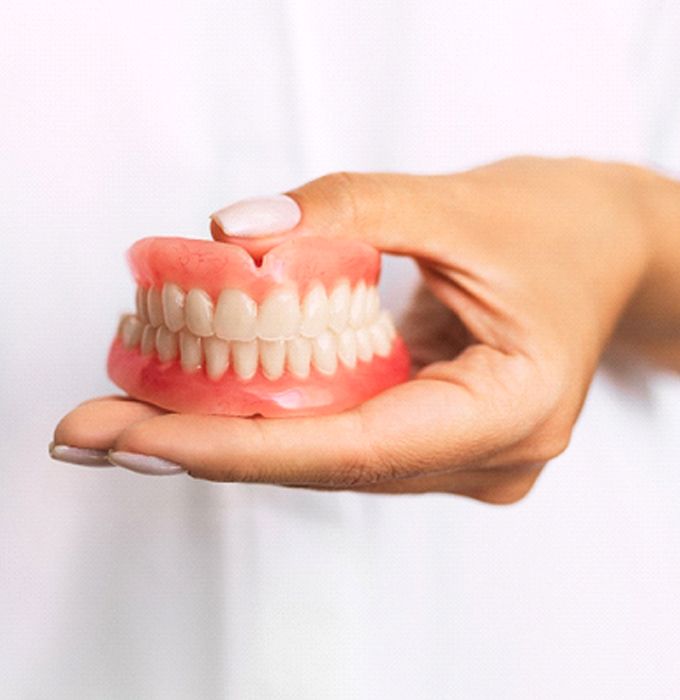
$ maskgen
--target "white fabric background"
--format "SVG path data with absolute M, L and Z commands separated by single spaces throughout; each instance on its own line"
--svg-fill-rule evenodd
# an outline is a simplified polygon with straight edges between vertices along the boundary
M 449 171 L 519 152 L 652 161 L 680 172 L 680 14 L 671 2 L 616 0 L 562 3 L 533 0 L 331 2 L 327 0 L 86 3 L 10 2 L 0 5 L 0 204 L 2 209 L 0 294 L 0 696 L 11 698 L 296 698 L 676 698 L 680 684 L 680 437 L 680 380 L 635 367 L 600 372 L 568 452 L 551 464 L 530 497 L 515 507 L 494 508 L 451 496 L 387 497 L 306 493 L 266 487 L 203 484 L 183 477 L 150 478 L 112 469 L 91 470 L 48 461 L 45 449 L 56 419 L 77 401 L 113 390 L 104 373 L 105 353 L 119 313 L 130 306 L 133 292 L 122 251 L 141 235 L 204 235 L 209 212 L 240 196 L 280 191 L 334 169 Z M 404 302 L 414 272 L 408 262 L 389 260 L 384 289 L 396 309 Z

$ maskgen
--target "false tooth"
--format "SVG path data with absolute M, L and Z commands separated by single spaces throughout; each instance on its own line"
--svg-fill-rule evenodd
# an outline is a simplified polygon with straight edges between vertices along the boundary
M 381 357 L 385 357 L 389 355 L 391 344 L 386 331 L 381 324 L 373 324 L 369 329 L 372 345 L 375 354 Z
M 195 335 L 205 337 L 213 335 L 213 304 L 211 298 L 204 290 L 194 288 L 190 290 L 186 297 L 185 309 L 186 315 L 186 324 L 190 331 Z
M 209 377 L 214 380 L 218 380 L 223 376 L 227 369 L 229 364 L 229 343 L 222 339 L 213 336 L 203 339 L 203 347 L 206 363 L 206 371 Z
M 147 308 L 147 293 L 145 288 L 138 285 L 136 293 L 136 308 L 138 317 L 143 324 L 147 324 L 149 320 Z
M 123 318 L 121 324 L 120 333 L 124 347 L 129 348 L 133 347 L 139 344 L 141 339 L 144 325 L 140 319 L 135 316 L 130 315 Z
M 328 324 L 328 319 L 329 315 L 327 294 L 322 284 L 317 284 L 309 291 L 304 300 L 302 306 L 302 319 L 300 328 L 300 332 L 303 336 L 312 337 L 316 336 L 323 332 Z
M 373 356 L 373 349 L 370 334 L 364 327 L 356 330 L 357 350 L 357 357 L 364 362 L 369 362 Z
M 379 317 L 378 322 L 385 330 L 387 334 L 388 339 L 392 342 L 396 337 L 397 334 L 390 312 L 386 310 L 381 313 Z
M 300 322 L 300 309 L 298 295 L 294 290 L 280 290 L 270 294 L 260 306 L 257 325 L 258 329 L 258 336 L 263 339 L 272 340 L 292 337 L 298 333 Z
M 371 286 L 367 288 L 366 305 L 366 323 L 369 324 L 373 323 L 378 318 L 380 311 L 380 299 L 378 290 L 376 286 Z
M 314 363 L 317 370 L 324 374 L 334 374 L 337 368 L 337 338 L 335 334 L 329 331 L 326 331 L 312 340 L 312 351 Z
M 173 283 L 167 283 L 163 285 L 162 294 L 162 299 L 163 315 L 165 324 L 170 331 L 177 332 L 183 328 L 184 324 L 184 319 L 185 293 L 179 286 Z
M 245 341 L 253 340 L 256 336 L 257 304 L 249 295 L 239 289 L 225 289 L 220 294 L 215 312 L 214 322 L 216 335 L 223 339 Z
M 338 356 L 344 365 L 350 369 L 356 367 L 357 355 L 357 347 L 356 334 L 354 330 L 350 328 L 346 328 L 338 337 Z
M 147 355 L 153 352 L 155 348 L 155 339 L 156 329 L 152 325 L 148 324 L 144 327 L 141 338 L 141 350 L 142 354 Z
M 287 358 L 287 364 L 288 370 L 295 376 L 303 379 L 309 376 L 312 350 L 311 340 L 301 337 L 296 337 L 286 342 Z
M 351 290 L 348 280 L 343 280 L 334 288 L 329 297 L 329 325 L 332 330 L 339 333 L 346 327 L 348 321 L 351 298 Z
M 155 338 L 156 348 L 161 362 L 165 362 L 173 360 L 176 358 L 178 351 L 178 342 L 177 335 L 171 331 L 165 326 L 161 326 L 157 329 Z
M 149 320 L 152 326 L 156 328 L 163 324 L 163 313 L 162 308 L 161 293 L 159 289 L 155 287 L 149 289 L 147 296 L 147 309 Z
M 366 318 L 366 309 L 367 291 L 365 282 L 361 279 L 357 284 L 352 295 L 350 307 L 350 314 L 349 321 L 351 326 L 358 329 L 364 325 Z
M 282 376 L 284 369 L 286 350 L 285 340 L 277 340 L 271 341 L 263 340 L 259 340 L 259 345 L 260 361 L 264 376 L 271 380 L 276 380 Z
M 201 338 L 194 335 L 190 332 L 186 330 L 182 330 L 179 334 L 179 342 L 181 358 L 181 365 L 184 371 L 189 372 L 195 372 L 201 365 L 202 354 L 201 349 Z
M 258 357 L 258 347 L 256 339 L 251 341 L 234 341 L 231 343 L 232 353 L 232 360 L 235 372 L 241 379 L 249 379 L 253 377 L 257 369 Z

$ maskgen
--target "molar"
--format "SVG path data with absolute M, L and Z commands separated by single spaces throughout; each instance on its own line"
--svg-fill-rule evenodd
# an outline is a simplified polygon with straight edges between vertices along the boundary
M 213 304 L 209 295 L 204 291 L 200 289 L 191 289 L 186 296 L 186 305 L 185 310 L 186 324 L 190 331 L 195 335 L 205 337 L 213 335 Z
M 253 299 L 243 291 L 236 289 L 225 289 L 220 294 L 214 316 L 215 332 L 218 337 L 228 340 L 250 341 L 256 337 L 257 312 L 257 305 Z
M 381 324 L 373 324 L 369 329 L 373 350 L 379 357 L 387 357 L 390 352 L 391 344 L 386 331 Z

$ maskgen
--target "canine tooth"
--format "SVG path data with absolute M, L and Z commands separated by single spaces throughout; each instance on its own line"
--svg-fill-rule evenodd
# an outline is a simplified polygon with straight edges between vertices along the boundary
M 232 359 L 235 372 L 241 379 L 249 379 L 253 377 L 257 369 L 258 357 L 258 347 L 256 339 L 249 341 L 234 341 L 231 343 L 232 351 Z
M 337 368 L 337 337 L 333 332 L 326 331 L 312 340 L 312 352 L 314 364 L 317 370 L 324 374 L 334 374 Z
M 305 378 L 309 375 L 312 350 L 312 345 L 309 339 L 301 337 L 296 337 L 286 342 L 287 358 L 287 366 L 290 372 L 295 376 L 299 378 Z
M 357 284 L 352 295 L 350 307 L 350 314 L 349 321 L 351 326 L 358 329 L 364 325 L 366 318 L 366 305 L 367 291 L 365 282 L 361 279 Z
M 213 336 L 203 339 L 203 347 L 206 363 L 206 371 L 209 377 L 214 380 L 219 380 L 227 370 L 229 363 L 229 343 L 222 339 Z
M 378 318 L 380 311 L 380 299 L 378 290 L 376 286 L 371 286 L 367 288 L 366 305 L 366 323 L 369 324 L 373 323 Z
M 369 362 L 373 356 L 373 349 L 370 335 L 367 329 L 361 328 L 356 331 L 357 349 L 357 355 L 359 359 L 365 362 Z
M 346 367 L 353 368 L 356 366 L 357 356 L 357 345 L 356 334 L 354 330 L 350 328 L 346 328 L 338 337 L 338 357 Z
M 195 372 L 201 365 L 202 354 L 201 349 L 201 338 L 194 335 L 190 332 L 186 330 L 182 330 L 179 334 L 179 342 L 181 358 L 181 365 L 183 370 L 187 372 Z
M 155 348 L 155 339 L 156 329 L 152 325 L 148 324 L 144 327 L 142 332 L 141 341 L 141 352 L 146 355 L 152 353 Z
M 300 322 L 300 309 L 298 296 L 296 292 L 291 290 L 280 290 L 270 294 L 260 306 L 259 311 L 257 325 L 258 330 L 257 334 L 261 339 L 271 340 L 292 337 L 298 333 Z
M 190 331 L 195 335 L 205 337 L 213 335 L 213 304 L 209 295 L 204 291 L 200 289 L 191 289 L 186 296 L 185 308 L 186 324 Z
M 381 313 L 379 317 L 378 322 L 385 330 L 387 334 L 388 339 L 392 342 L 396 337 L 397 333 L 390 312 L 386 310 Z
M 273 340 L 275 341 L 260 340 L 259 345 L 260 361 L 264 375 L 271 380 L 276 380 L 283 375 L 286 352 L 285 340 Z
M 147 299 L 147 310 L 150 323 L 155 328 L 159 327 L 163 322 L 163 315 L 161 297 L 161 293 L 159 289 L 155 287 L 153 287 L 148 290 Z
M 184 325 L 184 319 L 185 293 L 179 286 L 173 283 L 167 283 L 163 285 L 162 294 L 162 305 L 165 324 L 170 331 L 176 332 L 182 329 Z
M 139 344 L 140 342 L 144 325 L 140 319 L 135 316 L 130 315 L 123 318 L 121 324 L 120 333 L 124 347 L 129 348 L 133 347 Z
M 156 334 L 155 343 L 159 358 L 162 362 L 166 362 L 176 358 L 178 351 L 178 339 L 176 333 L 174 333 L 165 326 L 162 325 L 157 329 Z
M 341 332 L 347 324 L 349 313 L 351 298 L 351 290 L 348 280 L 343 280 L 334 288 L 329 297 L 329 327 L 336 332 Z
M 138 285 L 136 293 L 136 308 L 138 317 L 143 324 L 147 324 L 149 320 L 147 308 L 147 293 L 145 288 Z
M 215 312 L 214 322 L 216 335 L 223 339 L 245 341 L 253 340 L 256 336 L 257 303 L 248 295 L 239 289 L 225 289 L 220 294 Z
M 300 328 L 300 332 L 303 336 L 312 337 L 316 336 L 323 332 L 328 324 L 328 317 L 329 315 L 327 294 L 322 284 L 316 284 L 306 296 L 302 305 L 302 319 Z
M 373 324 L 369 329 L 372 345 L 375 354 L 381 357 L 385 357 L 389 355 L 391 346 L 391 344 L 386 331 L 381 324 Z

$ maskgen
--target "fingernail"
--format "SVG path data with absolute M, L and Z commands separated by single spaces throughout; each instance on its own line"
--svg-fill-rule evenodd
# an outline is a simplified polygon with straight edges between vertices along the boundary
M 167 475 L 183 473 L 186 472 L 180 465 L 158 457 L 121 451 L 112 451 L 108 453 L 108 458 L 111 464 L 142 474 L 155 475 Z
M 227 236 L 255 237 L 286 232 L 295 227 L 301 219 L 301 212 L 297 202 L 287 195 L 279 195 L 248 198 L 230 205 L 213 213 L 211 218 Z
M 107 451 L 95 449 L 74 447 L 66 445 L 58 445 L 53 442 L 49 444 L 49 453 L 51 458 L 59 461 L 86 466 L 111 466 L 107 458 Z

